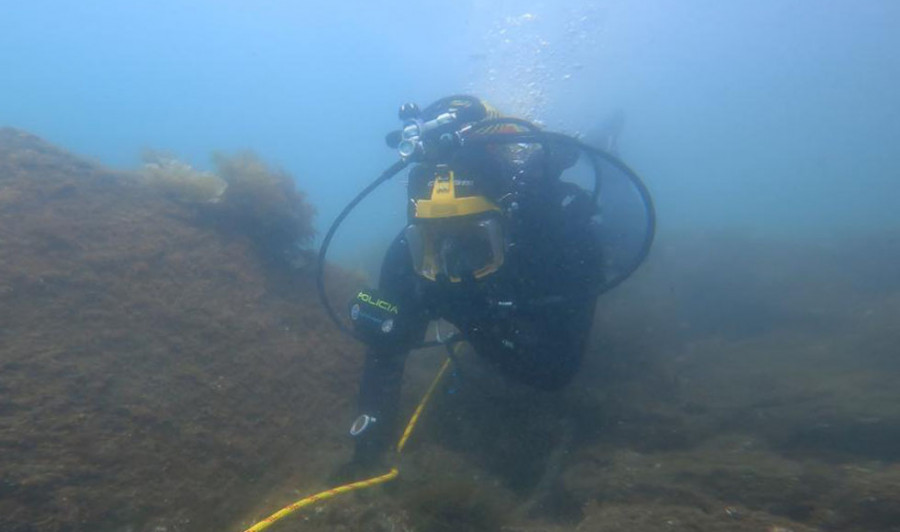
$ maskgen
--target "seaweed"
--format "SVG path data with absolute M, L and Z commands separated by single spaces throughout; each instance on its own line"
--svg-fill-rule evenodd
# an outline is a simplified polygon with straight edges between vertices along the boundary
M 305 193 L 297 188 L 294 178 L 285 171 L 271 167 L 264 162 L 252 151 L 244 151 L 231 155 L 215 152 L 213 159 L 218 174 L 227 184 L 220 201 L 213 210 L 223 224 L 250 237 L 263 254 L 278 261 L 295 262 L 303 255 L 301 251 L 312 243 L 316 233 L 314 226 L 315 208 L 307 202 Z
M 169 153 L 147 149 L 142 154 L 143 165 L 140 174 L 149 186 L 159 189 L 166 196 L 176 201 L 189 203 L 219 202 L 227 186 L 224 180 L 212 173 L 198 170 Z
M 231 154 L 216 152 L 212 157 L 216 172 L 201 171 L 167 152 L 146 149 L 142 156 L 144 164 L 139 174 L 144 182 L 171 200 L 196 207 L 198 214 L 220 229 L 249 238 L 261 256 L 270 263 L 304 268 L 312 263 L 309 248 L 316 234 L 314 225 L 315 209 L 306 199 L 306 194 L 297 187 L 295 180 L 288 172 L 268 166 L 254 151 L 246 150 Z

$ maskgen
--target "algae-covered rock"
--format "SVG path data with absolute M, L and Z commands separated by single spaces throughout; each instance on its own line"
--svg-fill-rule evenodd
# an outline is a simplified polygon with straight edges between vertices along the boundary
M 0 128 L 0 531 L 118 530 L 149 531 L 237 530 L 242 518 L 267 502 L 267 497 L 290 478 L 299 490 L 337 463 L 347 419 L 352 419 L 352 391 L 361 359 L 358 346 L 341 336 L 318 305 L 312 278 L 267 267 L 244 235 L 219 230 L 197 215 L 196 204 L 167 199 L 140 177 L 87 162 L 26 133 Z M 337 269 L 330 267 L 327 278 L 339 287 L 345 283 Z
M 91 164 L 22 132 L 0 129 L 0 530 L 239 530 L 304 496 L 329 488 L 328 474 L 348 457 L 361 348 L 340 336 L 315 301 L 311 277 L 270 267 L 270 261 L 311 242 L 313 212 L 291 177 L 248 153 L 218 157 L 213 175 L 166 160 L 137 177 Z M 275 526 L 280 530 L 501 530 L 512 531 L 641 530 L 899 531 L 900 516 L 900 426 L 896 316 L 900 313 L 899 239 L 890 233 L 826 243 L 769 241 L 736 234 L 662 236 L 648 265 L 598 304 L 593 339 L 576 382 L 559 394 L 539 393 L 505 381 L 468 351 L 436 391 L 399 463 L 400 480 L 301 511 Z M 411 412 L 443 359 L 442 351 L 411 355 L 405 376 L 403 412 Z M 325 278 L 335 292 L 360 282 L 330 267 Z M 160 195 L 164 170 L 191 184 Z M 203 180 L 212 175 L 228 188 L 204 188 Z

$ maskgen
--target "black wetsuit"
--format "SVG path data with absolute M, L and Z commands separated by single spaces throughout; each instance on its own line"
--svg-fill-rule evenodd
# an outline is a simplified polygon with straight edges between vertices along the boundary
M 356 461 L 364 463 L 373 461 L 395 442 L 397 435 L 397 410 L 405 361 L 410 350 L 423 341 L 429 321 L 442 318 L 455 325 L 478 353 L 509 378 L 543 390 L 559 389 L 572 379 L 581 362 L 592 323 L 596 299 L 604 278 L 598 227 L 591 219 L 593 203 L 584 191 L 555 179 L 529 200 L 526 195 L 521 198 L 521 205 L 509 220 L 508 229 L 513 243 L 507 251 L 505 263 L 499 271 L 478 281 L 442 284 L 421 278 L 414 272 L 407 244 L 402 234 L 394 240 L 383 261 L 379 290 L 399 307 L 401 313 L 409 322 L 404 336 L 391 345 L 370 348 L 367 354 L 359 395 L 360 412 L 375 417 L 377 421 L 357 437 Z

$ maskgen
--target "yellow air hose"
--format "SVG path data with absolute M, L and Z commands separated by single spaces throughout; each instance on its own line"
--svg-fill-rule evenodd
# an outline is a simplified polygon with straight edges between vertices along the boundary
M 318 502 L 329 499 L 341 494 L 378 485 L 393 480 L 399 476 L 399 470 L 396 466 L 388 472 L 379 476 L 339 486 L 307 497 L 297 501 L 285 507 L 247 529 L 245 532 L 255 532 L 265 530 L 273 524 L 300 509 Z M 444 362 L 410 418 L 397 445 L 397 456 L 402 452 L 430 398 L 450 365 L 452 359 L 448 357 Z M 457 342 L 453 347 L 454 355 L 463 342 Z

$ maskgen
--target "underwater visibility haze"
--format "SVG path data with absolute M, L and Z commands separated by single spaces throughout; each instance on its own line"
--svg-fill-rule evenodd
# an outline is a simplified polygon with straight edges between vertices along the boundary
M 38 1 L 5 5 L 0 16 L 0 530 L 242 530 L 302 497 L 333 487 L 334 470 L 349 459 L 364 346 L 336 328 L 316 297 L 316 252 L 337 213 L 399 157 L 384 136 L 400 127 L 399 105 L 413 101 L 421 107 L 451 94 L 472 94 L 504 112 L 611 152 L 643 178 L 657 209 L 656 239 L 646 261 L 631 278 L 599 298 L 583 364 L 572 384 L 555 393 L 508 382 L 468 351 L 430 399 L 390 488 L 374 487 L 305 508 L 273 525 L 272 530 L 538 531 L 597 530 L 900 530 L 900 265 L 900 97 L 900 3 L 889 0 L 634 1 L 289 2 L 285 1 L 103 2 Z M 361 287 L 376 285 L 385 251 L 407 222 L 406 172 L 384 183 L 352 211 L 336 233 L 323 274 L 327 294 L 340 313 Z M 422 349 L 408 358 L 401 400 L 402 418 L 414 409 L 446 356 L 441 349 Z M 601 192 L 607 219 L 625 219 L 612 186 Z

